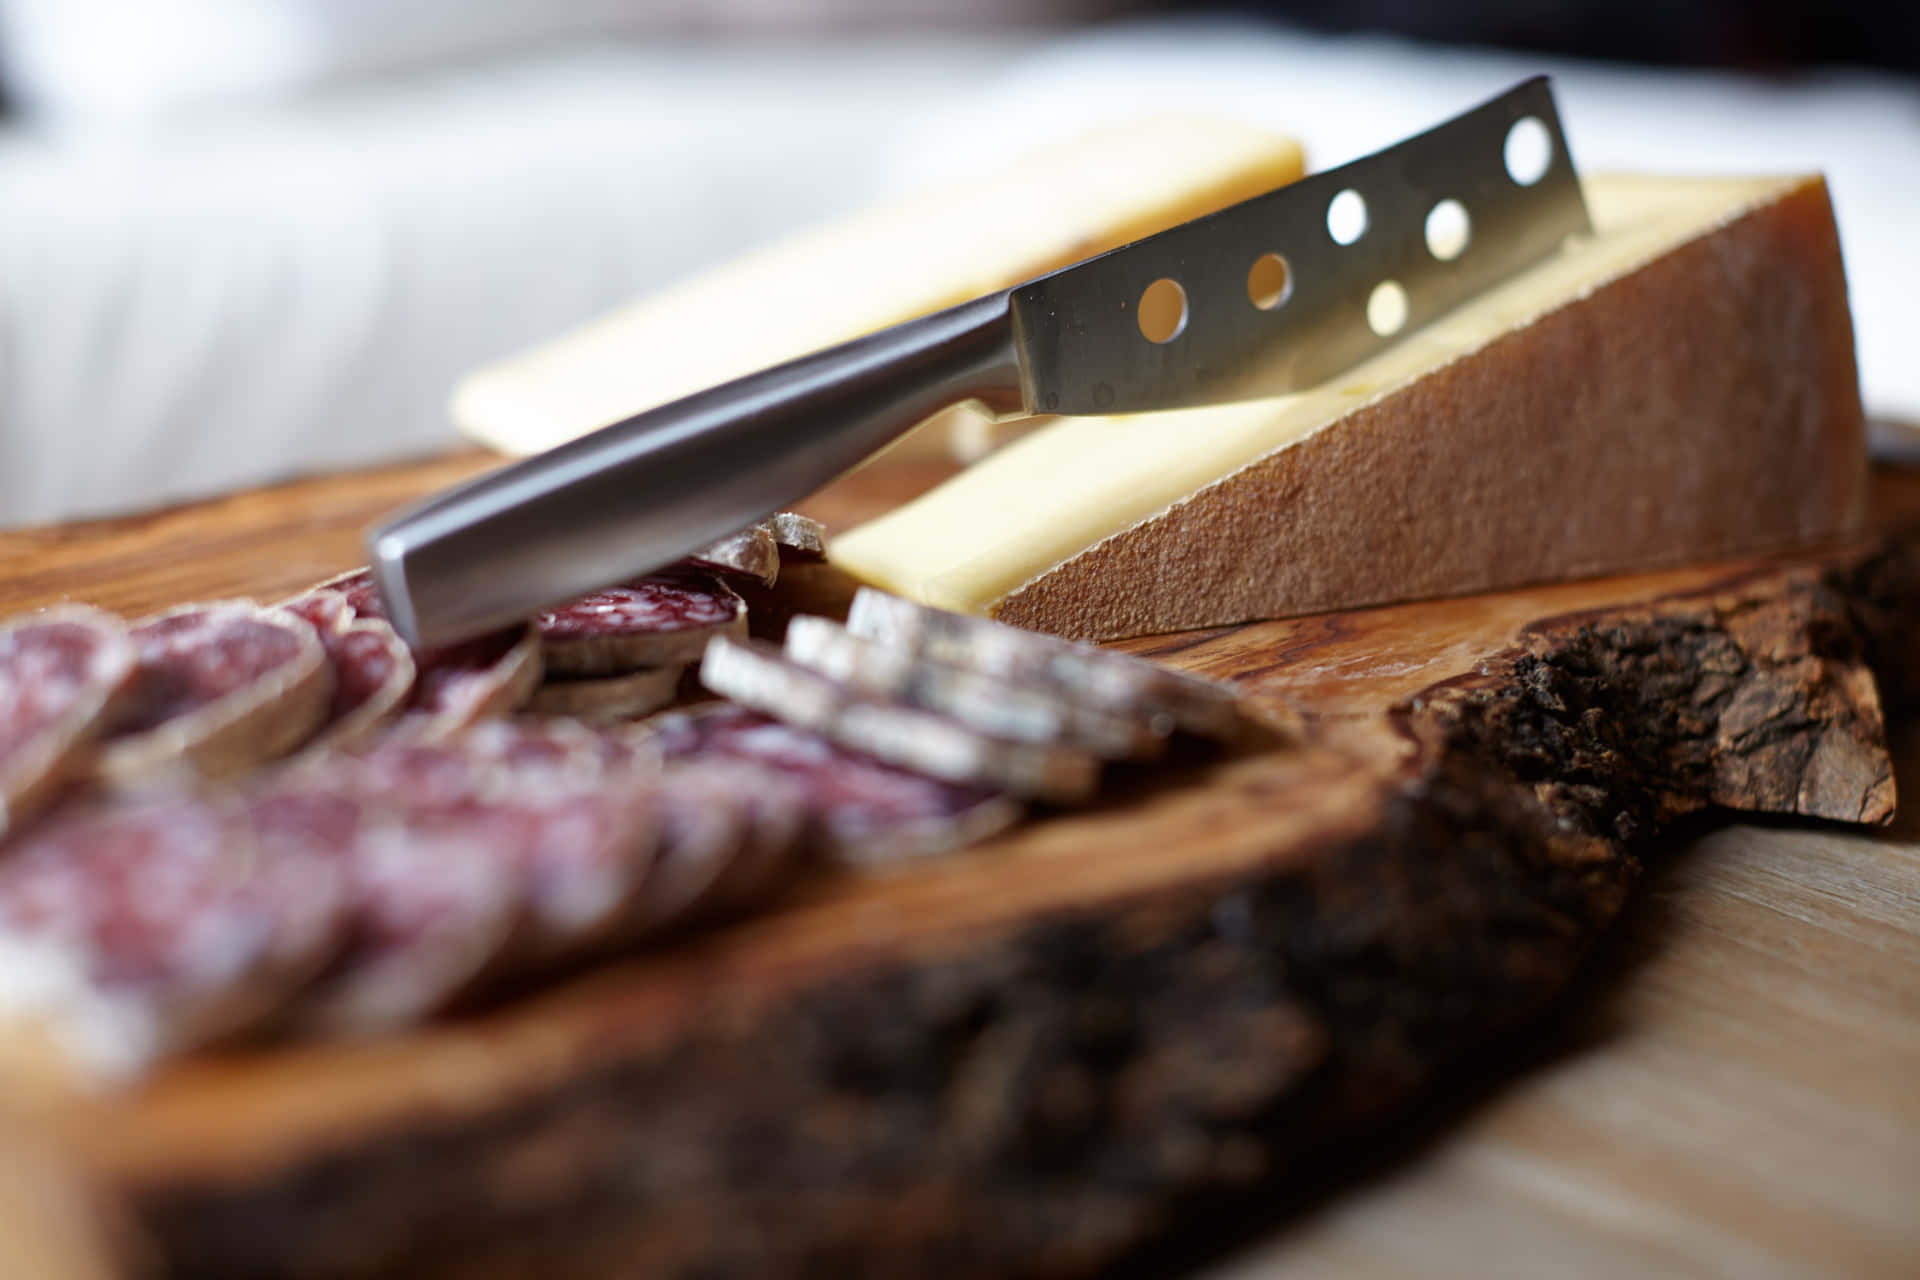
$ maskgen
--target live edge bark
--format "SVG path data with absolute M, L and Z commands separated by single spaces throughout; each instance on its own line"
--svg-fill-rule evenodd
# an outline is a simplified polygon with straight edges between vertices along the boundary
M 530 1099 L 452 1124 L 423 1120 L 243 1184 L 147 1187 L 135 1208 L 159 1249 L 184 1275 L 983 1276 L 1086 1274 L 1220 1195 L 1295 1177 L 1332 1146 L 1379 1127 L 1446 1072 L 1543 1009 L 1627 901 L 1647 839 L 1675 817 L 1711 806 L 1872 823 L 1889 818 L 1894 797 L 1877 687 L 1906 698 L 1904 656 L 1920 633 L 1920 541 L 1832 565 L 1757 574 L 1706 595 L 1537 622 L 1477 669 L 1393 708 L 1378 729 L 1412 751 L 1356 753 L 1353 767 L 1378 773 L 1367 818 L 1252 876 L 1193 885 L 1118 909 L 1047 914 L 946 955 L 877 967 L 702 1026 L 659 1051 L 606 1062 Z M 1284 811 L 1298 796 L 1279 785 L 1257 802 Z M 1308 738 L 1367 736 L 1309 723 Z

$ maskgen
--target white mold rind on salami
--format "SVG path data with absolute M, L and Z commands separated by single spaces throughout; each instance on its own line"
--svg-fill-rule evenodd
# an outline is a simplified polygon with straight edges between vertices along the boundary
M 89 607 L 66 604 L 0 625 L 0 836 L 27 819 L 86 767 L 89 745 L 110 720 L 130 686 L 138 661 L 135 647 L 119 617 Z
M 341 937 L 343 895 L 338 863 L 327 851 L 235 802 L 181 793 L 112 798 L 63 810 L 24 834 L 0 869 L 0 931 L 14 947 L 37 948 L 43 958 L 60 953 L 90 995 L 73 1006 L 84 1018 L 111 1008 L 126 1042 L 94 1048 L 130 1067 L 244 1031 L 280 1008 L 332 952 Z
M 1099 783 L 1100 761 L 1087 751 L 1057 745 L 1016 742 L 987 735 L 944 716 L 864 694 L 790 660 L 763 642 L 719 637 L 711 643 L 701 666 L 701 678 L 706 687 L 753 709 L 811 729 L 840 744 L 897 765 L 953 782 L 991 786 L 1056 803 L 1071 804 L 1089 800 Z
M 622 720 L 648 715 L 667 707 L 676 698 L 686 667 L 668 667 L 641 670 L 618 676 L 548 679 L 535 690 L 524 709 L 539 715 L 575 717 L 588 720 Z
M 445 739 L 487 718 L 505 715 L 523 706 L 538 687 L 544 674 L 544 652 L 537 632 L 530 625 L 518 633 L 497 633 L 453 646 L 417 653 L 414 658 L 416 670 L 408 712 L 416 732 L 431 740 Z
M 781 549 L 771 528 L 766 523 L 748 527 L 688 556 L 686 561 L 696 568 L 747 577 L 771 587 L 778 578 L 781 561 Z
M 770 516 L 761 525 L 770 532 L 784 558 L 801 559 L 817 559 L 825 556 L 825 527 L 818 521 L 791 511 L 782 511 Z
M 280 607 L 307 620 L 315 628 L 334 673 L 334 688 L 326 719 L 307 747 L 309 752 L 328 746 L 347 746 L 363 739 L 371 730 L 395 716 L 406 703 L 414 683 L 415 667 L 410 648 L 385 619 L 358 613 L 342 592 L 322 587 L 283 603 Z
M 741 792 L 739 771 L 724 762 L 670 762 L 661 773 L 659 849 L 627 920 L 619 931 L 627 941 L 640 940 L 685 921 L 718 903 L 733 864 L 756 838 L 753 814 Z
M 333 676 L 317 633 L 306 620 L 280 610 L 264 609 L 242 600 L 183 606 L 135 623 L 131 634 L 140 660 L 130 691 L 101 748 L 95 767 L 100 778 L 119 786 L 173 768 L 207 778 L 225 777 L 286 754 L 306 740 L 324 719 L 333 691 Z
M 709 639 L 717 635 L 745 635 L 746 603 L 726 585 L 707 573 L 675 569 L 592 594 L 544 612 L 536 619 L 548 672 L 567 675 L 604 676 L 644 669 L 690 665 L 699 660 Z
M 897 649 L 1032 687 L 1038 687 L 1118 715 L 1160 715 L 1176 728 L 1201 737 L 1232 741 L 1245 731 L 1234 696 L 1229 687 L 1126 654 L 1024 630 L 991 620 L 946 612 L 863 586 L 854 596 L 845 625 L 852 634 Z
M 1149 759 L 1162 753 L 1171 727 L 1165 717 L 1137 711 L 1128 716 L 1080 704 L 1069 698 L 959 667 L 858 637 L 826 618 L 800 614 L 789 622 L 783 649 L 791 659 L 845 684 L 945 715 L 993 736 L 1019 741 L 1077 747 L 1109 759 Z
M 808 809 L 809 848 L 837 861 L 875 865 L 959 848 L 1012 826 L 1025 812 L 1019 800 L 1002 792 L 948 782 L 894 766 L 837 745 L 813 731 L 772 719 L 737 705 L 719 704 L 658 717 L 649 723 L 663 752 L 671 759 L 742 758 L 793 780 Z
M 413 668 L 410 693 L 403 707 L 413 732 L 429 739 L 443 739 L 485 718 L 507 714 L 523 706 L 541 680 L 544 670 L 542 647 L 531 625 L 523 628 L 504 630 L 449 646 L 409 653 Z M 358 621 L 389 625 L 370 571 L 363 567 L 340 574 L 312 587 L 289 604 L 332 594 L 344 599 Z M 370 717 L 375 724 L 384 717 Z

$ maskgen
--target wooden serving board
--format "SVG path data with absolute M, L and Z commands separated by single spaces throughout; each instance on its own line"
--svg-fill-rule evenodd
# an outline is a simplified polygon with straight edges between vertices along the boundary
M 235 1050 L 178 1064 L 132 1094 L 44 1104 L 25 1120 L 67 1174 L 102 1194 L 148 1256 L 203 1275 L 1080 1274 L 1155 1253 L 1231 1203 L 1271 1219 L 1321 1187 L 1335 1155 L 1381 1139 L 1446 1083 L 1507 1064 L 1624 907 L 1655 835 L 1709 807 L 1870 824 L 1888 819 L 1895 795 L 1880 693 L 1897 702 L 1920 637 L 1920 544 L 1889 533 L 1920 512 L 1920 476 L 1888 473 L 1879 486 L 1883 538 L 1818 554 L 1154 638 L 1127 647 L 1236 683 L 1272 735 L 1257 751 L 1119 779 L 1100 809 L 1038 821 L 977 849 L 880 875 L 816 875 L 762 916 L 609 966 L 514 1003 L 381 1042 Z M 398 500 L 486 465 L 469 456 L 100 524 L 0 535 L 0 612 L 73 596 L 136 612 L 188 598 L 279 595 L 355 563 L 359 527 Z M 938 479 L 938 468 L 874 465 L 818 499 L 814 513 L 841 525 Z M 1901 1259 L 1898 1226 L 1859 1258 Z

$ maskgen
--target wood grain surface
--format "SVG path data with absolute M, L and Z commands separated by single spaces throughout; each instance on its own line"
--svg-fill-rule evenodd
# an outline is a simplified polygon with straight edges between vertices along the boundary
M 1506 1089 L 1438 1103 L 1424 1138 L 1381 1161 L 1298 1171 L 1305 1193 L 1340 1191 L 1270 1235 L 1259 1203 L 1211 1235 L 1138 1260 L 1146 1275 L 1197 1264 L 1238 1280 L 1261 1275 L 1598 1274 L 1907 1275 L 1920 1263 L 1920 1103 L 1920 824 L 1869 835 L 1809 825 L 1732 826 L 1658 852 L 1648 883 L 1544 1058 L 1529 1057 Z M 1749 583 L 1765 580 L 1758 608 L 1777 598 L 1818 610 L 1817 583 L 1783 589 L 1765 565 L 1727 565 L 1134 643 L 1167 661 L 1238 678 L 1264 708 L 1352 724 L 1366 741 L 1216 765 L 1093 815 L 1031 826 L 990 850 L 885 881 L 840 880 L 813 887 L 773 914 L 666 955 L 613 967 L 522 1003 L 401 1041 L 210 1058 L 169 1074 L 146 1092 L 54 1125 L 81 1168 L 118 1186 L 221 1185 L 397 1125 L 447 1124 L 539 1092 L 597 1055 L 650 1052 L 698 1021 L 753 1019 L 722 996 L 745 986 L 764 1002 L 868 955 L 947 955 L 1004 926 L 1012 882 L 1028 917 L 1140 897 L 1177 879 L 1165 851 L 1178 844 L 1207 885 L 1288 863 L 1373 820 L 1385 773 L 1353 769 L 1353 753 L 1407 751 L 1369 737 L 1381 708 L 1477 670 L 1542 618 L 1575 618 L 1547 639 L 1578 637 L 1581 611 L 1711 589 L 1700 626 L 1738 629 Z M 245 593 L 270 599 L 357 562 L 359 527 L 394 503 L 488 465 L 468 456 L 294 485 L 134 519 L 0 535 L 0 613 L 73 597 L 136 613 L 188 598 Z M 1274 1016 L 1227 1029 L 1271 1043 L 1272 1080 L 1214 1080 L 1208 1088 L 1288 1090 L 1326 1054 L 1312 1026 L 1280 1008 Z M 924 468 L 858 472 L 812 507 L 838 524 L 939 478 Z M 1107 920 L 1147 953 L 1185 910 L 1180 899 Z M 490 1177 L 554 1178 L 554 1135 L 541 1130 Z M 1920 480 L 1883 476 L 1883 509 L 1920 508 Z M 421 1151 L 403 1146 L 382 1154 L 381 1175 L 407 1179 Z M 712 1045 L 698 1051 L 723 1086 L 742 1065 Z M 1514 1010 L 1531 1009 L 1555 983 L 1516 987 Z M 1876 784 L 1850 766 L 1839 771 L 1868 807 Z M 1831 788 L 1785 807 L 1824 813 Z M 1161 995 L 1177 1022 L 1186 975 Z M 587 1096 L 580 1116 L 609 1116 L 607 1097 Z M 778 1069 L 753 1081 L 778 1097 Z M 1191 898 L 1216 916 L 1227 898 Z
M 1208 1280 L 1476 1280 L 1483 1277 L 1912 1277 L 1920 1270 L 1920 816 L 1909 809 L 1884 833 L 1774 824 L 1737 824 L 1667 849 L 1553 1038 L 1513 1076 L 1439 1109 L 1417 1138 L 1370 1164 L 1300 1220 L 1272 1231 L 1243 1222 L 1238 1249 L 1202 1270 Z M 1909 727 L 1899 741 L 1900 789 L 1920 796 L 1920 733 Z

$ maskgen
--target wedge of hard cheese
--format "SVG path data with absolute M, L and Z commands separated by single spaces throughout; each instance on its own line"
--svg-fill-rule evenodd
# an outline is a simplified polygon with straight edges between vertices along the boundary
M 1303 173 L 1302 151 L 1292 139 L 1222 119 L 1174 116 L 1136 122 L 1036 152 L 997 174 L 950 189 L 930 191 L 796 236 L 627 306 L 566 335 L 470 375 L 456 387 L 451 410 L 457 427 L 491 447 L 513 454 L 535 453 L 635 413 L 759 369 L 1013 284 L 1289 183 Z
M 1863 426 L 1839 245 L 1825 185 L 1819 178 L 1702 181 L 1603 175 L 1586 184 L 1597 231 L 1325 386 L 1268 401 L 1130 417 L 1064 419 L 1012 445 L 916 500 L 831 542 L 830 558 L 858 578 L 928 604 L 1084 639 L 1120 637 L 1612 572 L 1839 537 L 1862 520 L 1866 479 Z

